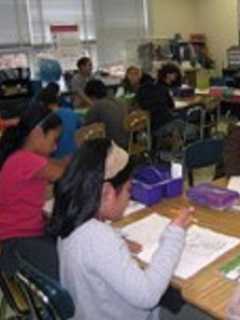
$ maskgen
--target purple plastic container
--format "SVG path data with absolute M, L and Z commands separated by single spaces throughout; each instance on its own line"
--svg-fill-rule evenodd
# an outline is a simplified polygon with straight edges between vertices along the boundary
M 210 184 L 201 184 L 195 187 L 190 188 L 187 193 L 188 198 L 194 202 L 195 202 L 201 205 L 210 207 L 211 208 L 219 210 L 223 210 L 228 208 L 232 206 L 239 199 L 239 195 L 238 192 L 232 191 L 225 188 L 217 187 Z
M 168 198 L 175 197 L 176 197 L 182 194 L 183 188 L 183 180 L 182 178 L 178 178 L 172 179 L 172 178 L 169 180 L 164 182 L 164 189 L 165 187 L 164 193 L 164 197 Z
M 149 206 L 160 201 L 162 198 L 169 197 L 174 197 L 182 193 L 183 181 L 182 179 L 171 179 L 170 174 L 170 170 L 167 168 L 151 166 L 146 166 L 148 167 L 143 167 L 136 172 L 135 172 L 133 181 L 132 182 L 132 198 Z

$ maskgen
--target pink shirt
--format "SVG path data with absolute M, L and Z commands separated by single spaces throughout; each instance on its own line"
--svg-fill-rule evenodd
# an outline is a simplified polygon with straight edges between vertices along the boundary
M 44 203 L 47 180 L 38 176 L 39 171 L 45 167 L 47 163 L 47 158 L 26 150 L 19 150 L 10 156 L 4 164 L 0 173 L 0 239 L 2 240 L 10 238 L 20 237 L 39 236 L 43 234 L 44 230 L 44 219 L 42 213 L 42 208 Z

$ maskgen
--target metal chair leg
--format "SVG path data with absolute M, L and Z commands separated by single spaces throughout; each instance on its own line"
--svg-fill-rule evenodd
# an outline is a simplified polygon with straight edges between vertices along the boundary
M 188 170 L 187 174 L 188 176 L 188 183 L 191 188 L 194 184 L 193 171 L 192 170 Z

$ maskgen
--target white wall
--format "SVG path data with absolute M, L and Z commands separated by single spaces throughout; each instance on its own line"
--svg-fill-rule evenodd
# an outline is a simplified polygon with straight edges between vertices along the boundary
M 210 52 L 216 61 L 218 70 L 220 70 L 223 66 L 227 64 L 227 60 L 226 51 L 230 46 L 238 44 L 238 17 L 237 4 L 238 0 L 197 0 L 196 3 L 196 7 L 197 19 L 199 31 L 205 33 L 207 36 Z
M 184 36 L 188 37 L 190 32 L 196 32 L 198 29 L 198 25 L 195 17 L 196 13 L 196 9 L 195 2 L 199 0 L 149 0 L 150 18 L 152 28 L 151 32 L 153 37 L 158 38 L 167 38 L 171 37 L 176 33 L 180 33 Z

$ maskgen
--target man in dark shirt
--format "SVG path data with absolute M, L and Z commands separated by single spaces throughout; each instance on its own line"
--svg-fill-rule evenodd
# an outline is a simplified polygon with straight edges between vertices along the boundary
M 85 120 L 85 124 L 88 125 L 97 122 L 101 122 L 105 124 L 106 132 L 106 136 L 114 141 L 123 148 L 127 148 L 128 144 L 128 134 L 124 128 L 124 119 L 126 114 L 126 110 L 125 106 L 113 98 L 107 97 L 107 91 L 106 87 L 102 81 L 98 80 L 92 80 L 87 83 L 85 90 L 85 94 L 92 100 L 93 106 L 89 110 L 86 116 Z

